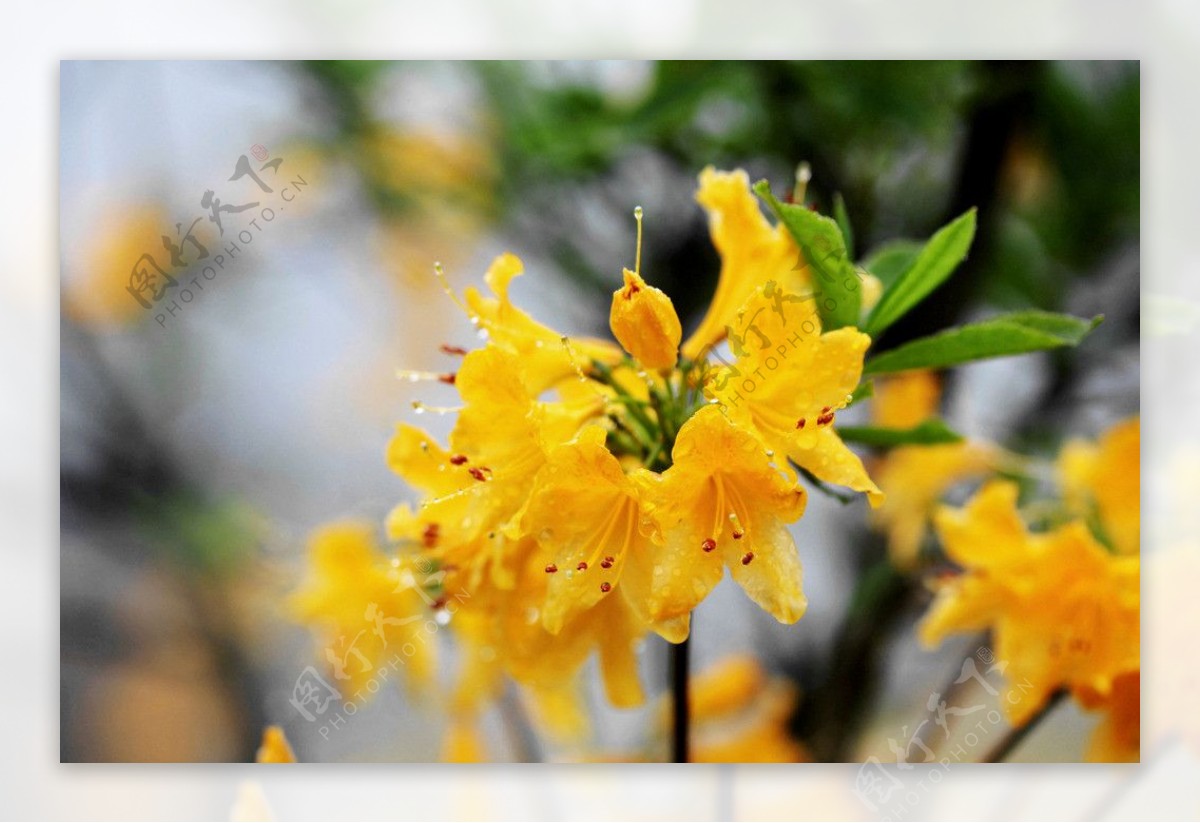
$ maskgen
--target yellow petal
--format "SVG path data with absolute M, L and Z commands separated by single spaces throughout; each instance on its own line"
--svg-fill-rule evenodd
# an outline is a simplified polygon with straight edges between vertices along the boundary
M 705 406 L 680 429 L 673 452 L 673 465 L 664 473 L 662 495 L 655 514 L 666 544 L 652 575 L 652 614 L 658 619 L 678 616 L 692 610 L 720 580 L 723 564 L 730 567 L 732 575 L 752 599 L 782 622 L 793 622 L 801 617 L 807 604 L 801 589 L 801 571 L 796 548 L 785 526 L 801 517 L 806 501 L 804 491 L 773 466 L 760 439 L 733 424 L 714 406 Z
M 749 178 L 744 171 L 719 172 L 709 166 L 701 172 L 696 200 L 708 211 L 710 233 L 714 244 L 721 257 L 721 268 L 717 288 L 705 317 L 681 349 L 686 358 L 697 359 L 725 336 L 727 327 L 734 324 L 737 313 L 754 291 L 772 280 L 790 291 L 799 293 L 807 290 L 811 282 L 808 270 L 785 227 L 771 225 L 764 216 L 757 199 L 751 191 Z
M 876 379 L 874 385 L 874 394 L 871 400 L 872 419 L 874 424 L 882 427 L 906 429 L 916 426 L 937 413 L 941 395 L 940 382 L 936 373 L 929 370 L 913 370 L 891 377 Z
M 506 252 L 495 259 L 484 276 L 494 296 L 486 297 L 473 287 L 464 291 L 468 310 L 481 329 L 487 332 L 490 342 L 515 356 L 523 378 L 535 396 L 561 381 L 576 378 L 576 366 L 563 342 L 562 334 L 538 322 L 512 304 L 508 292 L 511 281 L 523 272 L 523 263 L 514 255 Z M 611 364 L 620 360 L 620 351 L 607 342 L 585 338 L 571 338 L 571 345 L 576 357 L 584 362 L 594 359 Z
M 1067 502 L 1078 515 L 1090 516 L 1093 506 L 1106 536 L 1117 550 L 1125 554 L 1136 554 L 1140 547 L 1140 421 L 1137 417 L 1116 424 L 1094 444 L 1079 440 L 1072 441 L 1065 445 L 1059 458 L 1058 466 Z
M 753 294 L 741 311 L 738 336 L 730 341 L 738 360 L 711 376 L 705 390 L 735 422 L 757 432 L 771 450 L 786 455 L 820 479 L 867 493 L 873 506 L 881 504 L 884 495 L 868 476 L 859 458 L 847 448 L 835 432 L 836 412 L 846 405 L 861 376 L 864 356 L 871 338 L 849 327 L 822 334 L 813 301 L 775 302 L 763 294 Z
M 276 725 L 265 727 L 261 744 L 256 753 L 256 763 L 297 763 L 296 757 L 281 727 Z
M 613 293 L 610 315 L 610 326 L 614 335 L 628 353 L 648 369 L 670 369 L 676 364 L 682 332 L 679 319 L 669 298 L 660 290 L 650 286 L 637 274 L 626 269 L 623 273 L 625 285 Z

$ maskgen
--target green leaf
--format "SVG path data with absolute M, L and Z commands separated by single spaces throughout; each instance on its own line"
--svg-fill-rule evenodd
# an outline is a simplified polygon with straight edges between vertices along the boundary
M 944 368 L 972 361 L 1077 345 L 1103 320 L 1102 314 L 1088 320 L 1067 315 L 1038 311 L 1026 311 L 1001 316 L 978 323 L 949 329 L 938 334 L 916 340 L 868 359 L 864 367 L 864 374 L 873 375 L 923 368 Z
M 923 247 L 920 242 L 909 240 L 893 240 L 875 250 L 862 264 L 867 271 L 879 279 L 885 288 L 890 287 L 913 263 Z
M 933 235 L 909 267 L 885 291 L 868 318 L 864 331 L 875 338 L 920 302 L 947 279 L 966 256 L 974 236 L 976 224 L 976 212 L 972 208 Z
M 838 192 L 834 194 L 833 203 L 834 218 L 841 232 L 848 257 L 853 261 L 854 255 L 854 236 L 852 228 L 842 195 Z
M 928 445 L 962 442 L 962 436 L 952 430 L 939 418 L 933 418 L 907 429 L 900 429 L 869 426 L 839 426 L 836 430 L 842 440 L 879 448 L 883 448 L 916 444 Z
M 792 235 L 815 274 L 814 292 L 823 330 L 830 331 L 845 326 L 857 326 L 861 302 L 861 282 L 847 252 L 841 229 L 835 221 L 799 205 L 781 203 L 772 194 L 765 179 L 754 186 L 754 191 L 766 202 Z

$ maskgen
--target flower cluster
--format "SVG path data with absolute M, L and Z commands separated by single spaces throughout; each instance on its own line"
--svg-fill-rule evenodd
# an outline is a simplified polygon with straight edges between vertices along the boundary
M 612 296 L 610 323 L 616 342 L 568 337 L 538 322 L 512 303 L 508 288 L 523 266 L 511 253 L 499 256 L 484 275 L 490 295 L 471 288 L 460 298 L 447 288 L 486 342 L 471 352 L 444 347 L 462 363 L 439 379 L 454 384 L 462 400 L 447 445 L 407 422 L 398 426 L 387 452 L 390 466 L 425 496 L 419 507 L 401 506 L 389 517 L 389 536 L 436 562 L 445 592 L 470 592 L 455 622 L 481 670 L 489 660 L 535 690 L 555 691 L 593 650 L 598 651 L 609 698 L 618 706 L 636 705 L 644 699 L 636 673 L 635 646 L 650 630 L 676 644 L 688 637 L 690 614 L 728 572 L 753 600 L 783 623 L 793 623 L 805 612 L 799 555 L 787 526 L 802 517 L 807 499 L 799 471 L 879 497 L 859 458 L 839 439 L 834 422 L 858 385 L 870 337 L 850 327 L 823 333 L 811 294 L 812 278 L 787 230 L 766 220 L 743 172 L 723 173 L 709 169 L 702 173 L 698 200 L 708 211 L 713 240 L 723 259 L 719 287 L 707 314 L 686 342 L 670 298 L 643 279 L 639 262 Z M 738 341 L 729 368 L 714 368 L 706 356 L 750 316 L 763 342 Z M 731 375 L 758 375 L 751 387 Z
M 1138 554 L 1139 425 L 1136 419 L 1117 425 L 1096 444 L 1077 441 L 1068 444 L 1059 461 L 1069 507 L 1082 516 L 1044 533 L 1029 531 L 1017 507 L 1018 485 L 1007 481 L 991 481 L 962 509 L 942 508 L 935 522 L 947 555 L 963 572 L 940 580 L 935 599 L 919 630 L 923 641 L 932 646 L 950 632 L 991 630 L 998 657 L 1008 663 L 1007 675 L 1016 682 L 1026 681 L 1033 687 L 1029 699 L 1003 705 L 1013 723 L 1023 724 L 1056 692 L 1069 689 L 1084 707 L 1107 712 L 1088 755 L 1097 760 L 1137 760 L 1140 657 L 1140 558 Z M 1119 537 L 1107 545 L 1105 532 L 1089 525 L 1089 521 Z

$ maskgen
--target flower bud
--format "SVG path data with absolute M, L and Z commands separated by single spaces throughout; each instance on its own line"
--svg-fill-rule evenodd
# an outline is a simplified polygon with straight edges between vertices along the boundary
M 624 269 L 625 285 L 614 292 L 610 315 L 611 330 L 624 349 L 645 367 L 651 369 L 672 368 L 676 364 L 681 336 L 681 324 L 670 300 L 664 292 L 645 283 L 639 274 Z

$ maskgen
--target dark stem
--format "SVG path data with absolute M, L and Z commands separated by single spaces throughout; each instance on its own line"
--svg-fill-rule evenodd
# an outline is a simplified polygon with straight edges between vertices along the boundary
M 688 682 L 690 633 L 682 642 L 671 646 L 671 670 L 673 705 L 672 710 L 673 725 L 672 746 L 672 761 L 678 763 L 689 763 L 689 739 L 690 735 Z
M 1024 740 L 1028 735 L 1062 700 L 1068 693 L 1064 690 L 1059 690 L 1050 696 L 1040 710 L 1024 724 L 1011 730 L 991 751 L 982 762 L 991 763 L 1003 762 Z

